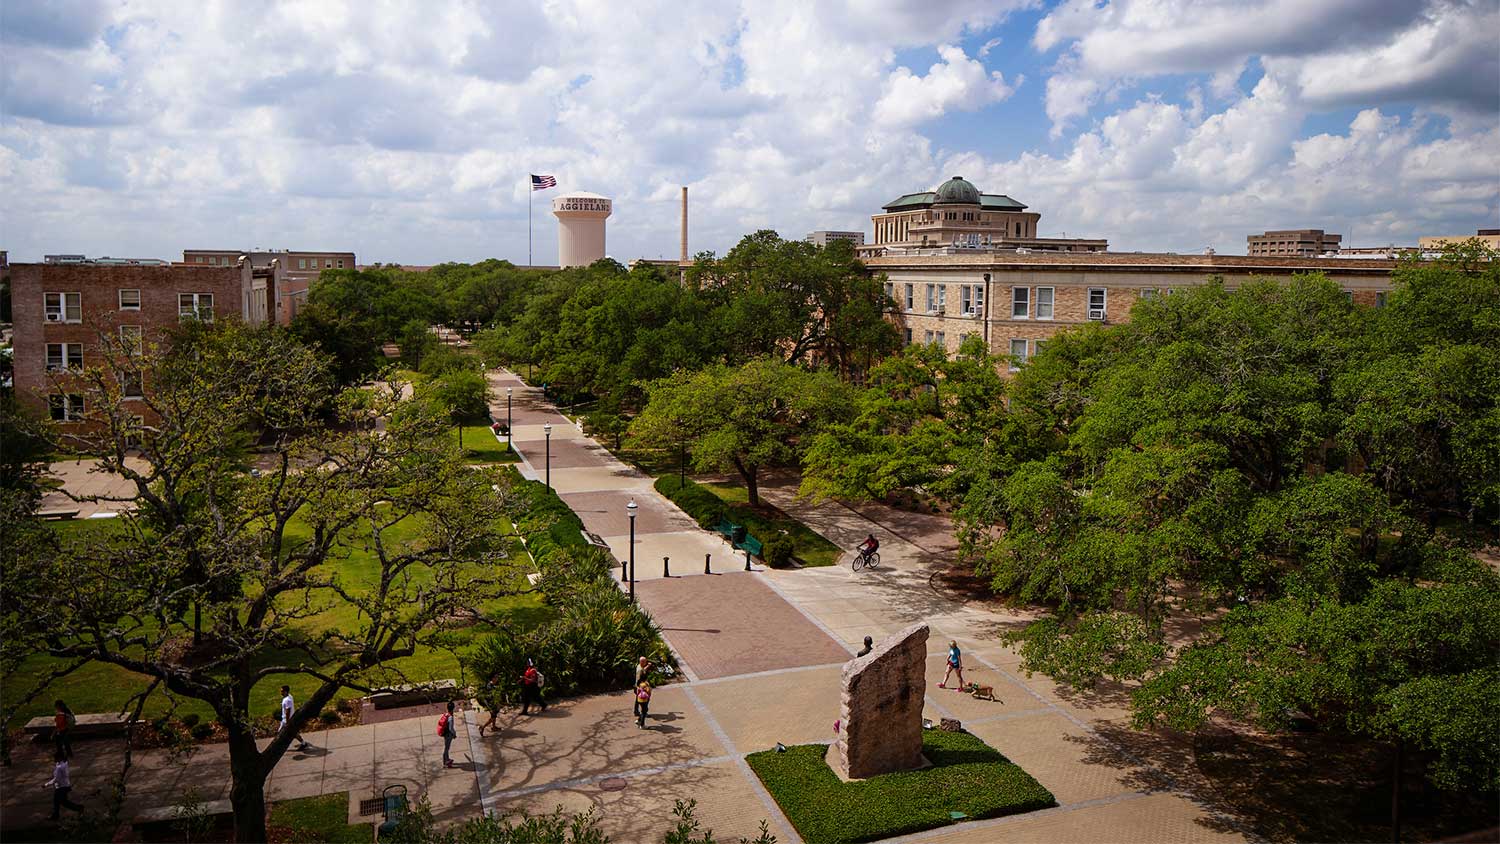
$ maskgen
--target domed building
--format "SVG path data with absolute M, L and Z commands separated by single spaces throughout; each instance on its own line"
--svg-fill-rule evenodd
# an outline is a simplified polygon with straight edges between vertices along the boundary
M 1040 214 L 1027 210 L 1027 206 L 1006 195 L 984 193 L 961 176 L 954 176 L 933 190 L 904 195 L 883 206 L 883 213 L 873 216 L 874 236 L 872 243 L 858 250 L 864 256 L 928 249 L 1011 251 L 1020 250 L 1086 252 L 1107 251 L 1107 241 L 1101 239 L 1039 238 L 1037 230 Z

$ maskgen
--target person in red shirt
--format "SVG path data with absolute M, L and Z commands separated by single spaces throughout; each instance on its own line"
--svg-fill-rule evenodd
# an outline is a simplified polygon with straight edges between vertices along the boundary
M 528 715 L 530 706 L 534 704 L 539 706 L 541 711 L 545 711 L 547 705 L 541 696 L 541 689 L 543 682 L 542 674 L 537 670 L 532 661 L 528 659 L 528 666 L 521 677 L 522 691 L 522 707 L 521 714 Z
M 72 757 L 72 727 L 76 722 L 76 718 L 66 703 L 61 699 L 56 699 L 55 704 L 54 729 L 53 738 L 56 752 L 61 754 L 65 760 Z

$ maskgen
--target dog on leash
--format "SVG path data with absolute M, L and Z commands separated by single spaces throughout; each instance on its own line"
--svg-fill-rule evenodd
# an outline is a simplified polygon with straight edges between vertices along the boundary
M 965 690 L 976 700 L 987 700 L 997 702 L 1002 702 L 996 697 L 992 686 L 984 686 L 971 682 Z

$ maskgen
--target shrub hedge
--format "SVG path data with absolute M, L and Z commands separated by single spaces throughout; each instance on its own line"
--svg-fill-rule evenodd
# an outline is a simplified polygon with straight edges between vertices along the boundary
M 654 622 L 622 593 L 611 576 L 611 568 L 618 564 L 607 550 L 591 546 L 581 537 L 582 522 L 546 484 L 523 480 L 518 475 L 511 480 L 520 496 L 512 521 L 527 538 L 527 545 L 540 573 L 539 588 L 545 601 L 560 609 L 559 618 L 526 632 L 483 637 L 467 660 L 480 685 L 480 699 L 488 704 L 510 704 L 520 700 L 519 678 L 530 659 L 546 677 L 545 696 L 572 695 L 631 688 L 637 657 L 647 656 L 658 668 L 677 665 Z
M 655 489 L 678 505 L 683 511 L 696 520 L 700 526 L 706 529 L 712 529 L 729 513 L 729 507 L 723 500 L 707 489 L 690 480 L 680 484 L 678 477 L 669 475 L 658 478 L 654 484 Z
M 856 782 L 843 782 L 825 763 L 826 744 L 794 746 L 781 753 L 771 750 L 748 755 L 747 761 L 805 841 L 822 843 L 865 842 L 925 830 L 957 822 L 949 813 L 958 811 L 969 819 L 981 819 L 1036 810 L 1055 805 L 1053 795 L 1026 772 L 972 734 L 928 730 L 923 735 L 924 754 L 933 765 L 925 769 L 883 775 Z

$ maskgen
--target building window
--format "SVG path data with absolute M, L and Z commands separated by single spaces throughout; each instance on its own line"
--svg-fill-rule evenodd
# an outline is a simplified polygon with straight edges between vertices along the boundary
M 344 268 L 344 260 L 340 258 L 336 260 L 336 267 L 341 269 Z
M 1382 308 L 1386 307 L 1387 301 L 1387 292 L 1383 291 L 1378 291 L 1375 295 L 1375 306 L 1378 308 Z
M 930 330 L 926 330 L 924 333 L 924 343 L 929 345 L 933 343 L 934 339 L 934 333 Z
M 298 265 L 299 269 L 306 269 L 306 258 L 298 258 Z
M 59 322 L 76 323 L 81 322 L 81 293 L 44 293 L 44 301 L 45 319 L 49 322 Z
M 1011 362 L 1009 366 L 1009 371 L 1018 371 L 1027 358 L 1027 340 L 1023 339 L 1012 339 L 1010 342 L 1010 354 L 1012 358 Z
M 1153 288 L 1142 288 L 1139 295 L 1139 298 L 1144 299 L 1153 299 L 1157 298 L 1157 289 Z
M 1107 313 L 1107 290 L 1103 288 L 1089 288 L 1087 292 L 1088 298 L 1087 318 L 1090 320 L 1105 321 Z
M 48 396 L 51 418 L 55 421 L 77 421 L 81 419 L 85 411 L 84 400 L 83 396 L 78 394 L 53 394 Z
M 120 388 L 122 399 L 139 399 L 143 397 L 141 373 L 137 371 L 118 371 L 116 375 Z
M 1045 341 L 1039 339 L 1034 341 L 1034 349 L 1033 356 L 1040 355 L 1043 349 Z
M 122 310 L 139 310 L 141 306 L 141 295 L 139 289 L 121 289 L 118 291 L 119 307 Z
M 910 328 L 905 328 L 905 341 L 907 345 L 911 345 L 913 342 L 913 330 Z
M 1027 319 L 1029 315 L 1030 293 L 1030 289 L 1025 287 L 1012 287 L 1012 319 Z
M 1018 222 L 1016 224 L 1016 237 L 1022 237 L 1022 223 Z
M 142 350 L 142 328 L 138 325 L 121 325 L 119 329 L 121 344 L 126 353 L 132 355 L 139 355 Z
M 324 268 L 332 268 L 333 264 L 332 259 L 328 259 L 324 258 Z
M 1352 304 L 1354 301 L 1354 295 L 1353 291 L 1344 291 L 1347 301 Z
M 126 424 L 125 446 L 129 448 L 139 448 L 141 445 L 141 439 L 145 424 L 144 416 L 136 414 L 131 414 L 127 417 Z
M 935 341 L 939 346 L 946 347 L 945 338 L 945 331 L 937 331 L 935 334 Z
M 946 284 L 939 284 L 936 286 L 937 296 L 937 308 L 940 312 L 945 311 L 946 305 Z
M 207 293 L 179 293 L 179 319 L 195 318 L 205 322 L 213 322 L 213 294 Z
M 1052 320 L 1054 315 L 1054 287 L 1037 287 L 1036 292 L 1036 318 L 1040 320 Z
M 925 285 L 926 303 L 926 311 L 930 313 L 934 312 L 936 308 L 935 289 L 936 285 L 930 283 Z
M 970 286 L 964 284 L 961 288 L 961 310 L 965 315 L 973 313 Z
M 47 343 L 46 348 L 46 371 L 55 372 L 66 370 L 81 370 L 83 366 L 83 345 L 76 343 Z
M 888 281 L 884 283 L 884 291 L 886 296 L 894 301 L 894 283 Z

